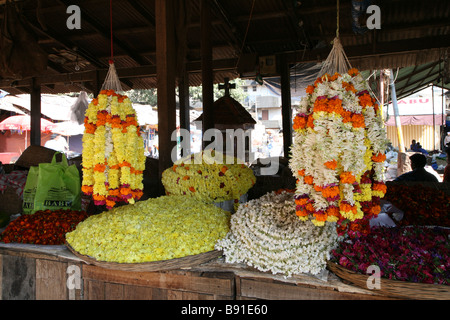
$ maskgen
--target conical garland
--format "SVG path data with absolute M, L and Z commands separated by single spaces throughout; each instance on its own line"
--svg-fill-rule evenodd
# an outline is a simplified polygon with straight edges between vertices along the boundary
M 352 223 L 366 221 L 380 212 L 379 199 L 384 196 L 386 189 L 383 179 L 383 166 L 385 158 L 386 136 L 376 99 L 370 95 L 367 85 L 357 69 L 350 69 L 348 73 L 331 75 L 326 74 L 316 80 L 314 84 L 306 88 L 307 95 L 302 100 L 293 121 L 294 137 L 290 167 L 297 180 L 296 189 L 296 214 L 303 220 L 311 219 L 316 226 L 323 226 L 327 221 L 338 222 L 341 233 L 346 232 Z
M 143 195 L 143 173 L 145 166 L 144 143 L 140 133 L 136 114 L 128 97 L 117 94 L 114 90 L 102 90 L 96 99 L 92 100 L 87 109 L 85 119 L 85 131 L 83 137 L 83 163 L 83 174 L 82 191 L 88 195 L 92 195 L 96 205 L 105 205 L 109 209 L 115 206 L 116 202 L 124 202 L 133 203 Z

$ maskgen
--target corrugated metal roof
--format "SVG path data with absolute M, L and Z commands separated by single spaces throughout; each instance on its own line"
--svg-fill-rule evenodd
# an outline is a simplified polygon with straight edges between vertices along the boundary
M 214 71 L 214 82 L 222 82 L 225 77 L 251 76 L 258 72 L 258 59 L 249 59 L 243 64 L 244 56 L 252 53 L 255 57 L 267 55 L 286 54 L 290 62 L 320 62 L 326 58 L 331 48 L 330 42 L 336 34 L 337 22 L 337 8 L 335 0 L 288 1 L 276 0 L 210 0 L 211 12 L 211 30 L 214 61 L 228 60 L 228 68 Z M 363 34 L 355 34 L 352 28 L 351 11 L 353 0 L 339 1 L 339 33 L 343 46 L 353 65 L 362 70 L 413 66 L 440 60 L 437 48 L 450 48 L 450 2 L 446 0 L 413 1 L 409 0 L 383 1 L 371 0 L 381 8 L 381 30 L 369 30 Z M 100 0 L 81 0 L 76 2 L 81 10 L 81 30 L 69 30 L 66 26 L 68 15 L 65 10 L 72 2 L 65 0 L 20 1 L 15 2 L 22 15 L 31 25 L 39 40 L 40 45 L 49 53 L 51 62 L 46 75 L 84 72 L 90 70 L 106 70 L 111 55 L 109 2 Z M 114 60 L 117 68 L 124 69 L 142 66 L 156 66 L 155 0 L 114 0 L 113 7 Z M 188 62 L 199 67 L 190 70 L 190 85 L 201 85 L 201 30 L 200 26 L 201 0 L 187 0 L 174 3 L 185 3 L 187 50 L 186 57 Z M 123 78 L 123 86 L 139 89 L 156 87 L 155 74 L 138 77 Z M 56 83 L 42 88 L 43 92 L 53 93 L 74 90 L 79 86 L 94 88 L 94 78 L 75 85 L 68 83 Z M 11 86 L 18 86 L 18 92 L 26 90 L 26 84 L 14 83 L 0 79 L 0 87 L 10 92 L 15 90 Z M 82 68 L 76 72 L 74 57 Z M 0 5 L 0 19 L 3 18 L 4 5 Z M 238 75 L 236 68 L 238 60 L 241 64 Z

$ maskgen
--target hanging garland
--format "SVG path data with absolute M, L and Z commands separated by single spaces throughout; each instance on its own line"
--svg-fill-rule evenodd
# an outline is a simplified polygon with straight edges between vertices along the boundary
M 375 98 L 370 95 L 367 85 L 357 69 L 350 69 L 347 73 L 330 75 L 326 74 L 316 80 L 314 84 L 306 88 L 307 95 L 302 99 L 293 122 L 294 136 L 290 166 L 296 179 L 296 215 L 302 220 L 311 220 L 317 226 L 322 226 L 328 221 L 338 223 L 340 233 L 363 231 L 357 228 L 363 224 L 368 225 L 368 220 L 380 212 L 379 200 L 386 192 L 386 187 L 383 181 L 383 165 L 385 158 L 384 153 L 387 141 L 380 114 L 380 110 Z
M 97 98 L 93 99 L 87 108 L 85 120 L 85 131 L 82 139 L 83 145 L 83 175 L 82 190 L 85 194 L 93 196 L 95 205 L 105 205 L 109 209 L 115 206 L 116 202 L 124 202 L 133 203 L 142 196 L 143 185 L 142 180 L 145 167 L 144 142 L 140 132 L 135 111 L 128 97 L 118 94 L 113 90 L 102 90 Z
M 82 139 L 83 147 L 82 157 L 83 173 L 82 192 L 88 195 L 92 195 L 95 205 L 106 205 L 107 210 L 113 208 L 117 202 L 133 203 L 143 195 L 143 172 L 145 168 L 144 142 L 140 134 L 136 113 L 129 98 L 125 95 L 117 94 L 123 91 L 114 63 L 113 44 L 113 33 L 112 0 L 110 0 L 110 9 L 111 57 L 109 61 L 109 68 L 101 90 L 97 98 L 93 99 L 87 108 L 84 121 L 85 131 Z

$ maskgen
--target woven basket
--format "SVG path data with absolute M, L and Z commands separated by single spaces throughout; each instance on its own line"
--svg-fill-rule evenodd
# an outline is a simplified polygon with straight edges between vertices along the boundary
M 393 280 L 382 278 L 380 280 L 380 289 L 373 289 L 378 293 L 387 296 L 410 299 L 421 300 L 450 300 L 450 286 L 445 285 L 414 283 L 410 282 Z M 347 281 L 363 289 L 368 289 L 367 285 L 368 275 L 359 274 L 349 270 L 335 263 L 328 261 L 327 265 L 329 270 L 342 279 Z
M 32 166 L 37 166 L 41 163 L 51 163 L 53 156 L 56 151 L 42 146 L 31 145 L 26 149 L 24 151 L 19 158 L 15 163 L 16 167 L 26 168 L 28 169 Z M 61 155 L 57 155 L 56 160 L 57 162 L 61 161 Z
M 66 244 L 67 248 L 76 256 L 88 264 L 96 265 L 103 268 L 126 271 L 141 272 L 150 272 L 161 271 L 185 268 L 194 267 L 207 262 L 222 255 L 222 252 L 216 250 L 189 256 L 167 260 L 138 263 L 124 263 L 100 261 L 90 256 L 84 255 L 79 253 L 75 250 L 67 243 Z

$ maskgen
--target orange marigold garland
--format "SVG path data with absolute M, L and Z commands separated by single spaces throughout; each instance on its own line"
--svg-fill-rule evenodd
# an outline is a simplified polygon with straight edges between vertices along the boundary
M 85 194 L 92 195 L 95 205 L 105 205 L 109 209 L 115 206 L 117 202 L 133 203 L 143 195 L 143 173 L 145 166 L 144 144 L 139 129 L 136 113 L 127 96 L 118 94 L 113 90 L 102 90 L 96 99 L 92 100 L 87 109 L 85 119 L 85 131 L 83 137 L 83 177 L 82 190 Z
M 293 121 L 294 141 L 290 166 L 297 180 L 295 201 L 297 216 L 303 220 L 310 220 L 317 226 L 323 226 L 327 222 L 337 222 L 340 233 L 361 234 L 361 226 L 368 226 L 368 220 L 379 213 L 379 200 L 387 192 L 383 180 L 383 165 L 385 158 L 386 136 L 376 99 L 371 96 L 365 82 L 357 69 L 350 69 L 347 73 L 330 75 L 326 74 L 305 89 L 307 94 L 302 100 Z

